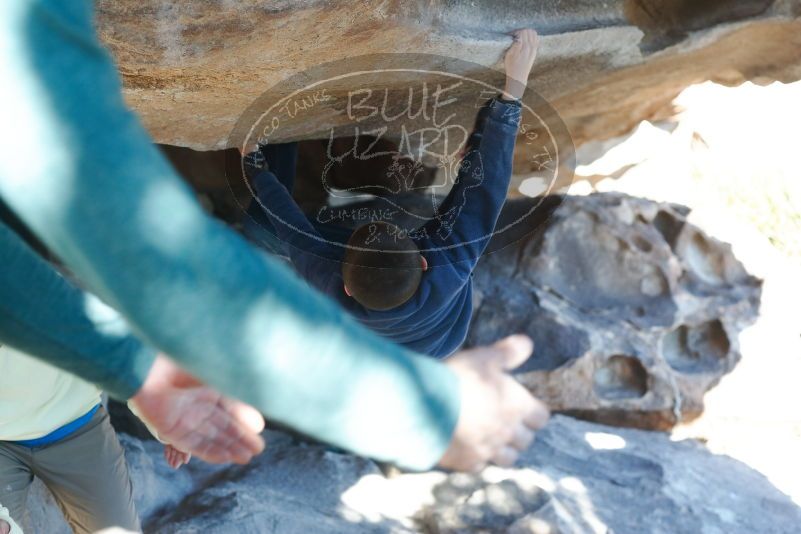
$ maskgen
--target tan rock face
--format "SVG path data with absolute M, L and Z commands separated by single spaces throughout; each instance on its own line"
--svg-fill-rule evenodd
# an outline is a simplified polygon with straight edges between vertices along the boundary
M 602 7 L 588 0 L 525 2 L 519 0 L 460 2 L 452 0 L 382 1 L 330 0 L 229 2 L 144 0 L 140 1 L 98 0 L 97 4 L 99 32 L 118 62 L 128 103 L 137 111 L 157 142 L 208 151 L 237 145 L 229 135 L 245 110 L 263 93 L 285 79 L 326 62 L 346 59 L 354 70 L 378 67 L 366 54 L 420 53 L 433 55 L 415 67 L 431 70 L 444 57 L 466 60 L 480 66 L 500 68 L 503 51 L 510 45 L 509 30 L 528 25 L 543 33 L 540 56 L 529 83 L 556 107 L 576 142 L 624 133 L 640 120 L 670 113 L 669 102 L 685 86 L 709 78 L 731 83 L 753 78 L 789 80 L 801 78 L 801 26 L 799 0 L 720 0 L 696 3 L 686 0 L 615 0 Z M 521 145 L 516 156 L 516 172 L 531 172 L 529 155 Z M 312 126 L 320 117 L 308 112 L 304 119 Z M 316 137 L 314 132 L 301 132 L 299 137 Z M 422 73 L 421 82 L 431 75 Z

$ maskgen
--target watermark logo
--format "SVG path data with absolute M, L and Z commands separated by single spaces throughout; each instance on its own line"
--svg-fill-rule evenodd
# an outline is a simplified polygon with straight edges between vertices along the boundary
M 518 105 L 499 101 L 505 74 L 470 62 L 425 54 L 385 54 L 361 56 L 324 64 L 298 74 L 267 90 L 245 111 L 228 140 L 252 158 L 245 158 L 241 176 L 229 176 L 233 187 L 247 187 L 251 200 L 245 227 L 261 234 L 274 252 L 287 254 L 290 246 L 339 260 L 349 246 L 347 237 L 359 226 L 374 224 L 376 240 L 411 239 L 434 263 L 470 259 L 490 249 L 495 250 L 530 233 L 539 203 L 531 200 L 527 207 L 501 213 L 514 168 L 540 179 L 546 194 L 571 182 L 574 150 L 567 129 L 552 106 L 529 87 Z M 256 178 L 263 163 L 270 176 Z M 275 185 L 285 187 L 291 198 Z

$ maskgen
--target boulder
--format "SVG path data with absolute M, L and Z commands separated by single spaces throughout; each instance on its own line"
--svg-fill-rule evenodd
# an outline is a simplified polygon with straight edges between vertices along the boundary
M 433 72 L 443 65 L 461 75 L 481 77 L 495 86 L 503 82 L 501 57 L 511 42 L 507 32 L 520 27 L 535 27 L 543 35 L 540 56 L 531 75 L 530 86 L 550 102 L 564 120 L 576 144 L 627 132 L 642 119 L 653 119 L 671 113 L 670 101 L 686 86 L 709 79 L 734 85 L 747 79 L 788 81 L 801 78 L 801 2 L 797 0 L 720 0 L 701 2 L 682 0 L 613 0 L 600 3 L 583 0 L 528 2 L 517 0 L 460 2 L 452 0 L 375 1 L 351 0 L 273 0 L 238 2 L 135 0 L 100 0 L 96 2 L 98 31 L 119 65 L 127 102 L 136 110 L 157 142 L 208 151 L 236 146 L 240 140 L 231 134 L 243 114 L 261 95 L 293 76 L 296 83 L 308 83 L 318 65 L 339 61 L 352 71 L 381 68 L 388 54 L 415 54 L 406 65 L 420 70 L 413 79 L 420 84 L 437 79 Z M 325 116 L 324 106 L 305 111 L 297 130 L 282 130 L 274 140 L 321 137 L 317 125 Z M 526 145 L 519 144 L 516 156 L 517 173 L 536 172 Z M 406 96 L 402 90 L 391 94 L 390 103 L 401 104 Z M 354 87 L 344 80 L 331 94 L 341 94 Z M 386 84 L 395 89 L 409 81 L 394 79 Z M 461 61 L 449 65 L 447 58 Z
M 555 410 L 610 424 L 663 430 L 701 414 L 704 394 L 735 366 L 739 359 L 738 333 L 757 318 L 762 281 L 750 276 L 733 255 L 730 246 L 713 239 L 687 220 L 688 208 L 614 193 L 556 198 L 508 200 L 499 227 L 536 207 L 537 216 L 530 219 L 530 233 L 519 238 L 496 235 L 489 249 L 499 249 L 482 258 L 474 274 L 474 312 L 467 345 L 484 345 L 508 334 L 525 332 L 535 340 L 534 354 L 517 372 L 517 378 Z
M 436 472 L 387 476 L 371 461 L 331 451 L 322 446 L 305 443 L 279 432 L 267 432 L 268 450 L 247 466 L 210 467 L 196 460 L 174 473 L 161 458 L 161 444 L 121 435 L 132 474 L 136 502 L 147 533 L 172 534 L 198 532 L 305 534 L 309 532 L 342 533 L 538 533 L 586 534 L 614 532 L 620 534 L 695 532 L 735 534 L 758 532 L 794 533 L 801 522 L 801 510 L 785 495 L 774 488 L 765 477 L 734 459 L 709 453 L 700 443 L 692 441 L 673 442 L 663 433 L 614 428 L 556 415 L 513 469 L 489 468 L 477 476 Z M 46 491 L 39 484 L 28 498 L 35 532 L 58 534 L 69 532 Z

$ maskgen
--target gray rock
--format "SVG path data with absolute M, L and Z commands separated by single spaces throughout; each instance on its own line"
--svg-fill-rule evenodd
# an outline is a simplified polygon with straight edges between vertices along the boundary
M 765 478 L 731 458 L 711 454 L 699 443 L 691 441 L 672 442 L 666 434 L 608 427 L 556 416 L 519 463 L 527 467 L 514 471 L 510 478 L 498 483 L 488 483 L 485 477 L 476 477 L 473 485 L 466 488 L 461 475 L 454 475 L 436 491 L 455 491 L 464 495 L 455 505 L 448 501 L 440 502 L 428 509 L 425 516 L 434 525 L 429 531 L 442 533 L 471 532 L 522 532 L 599 533 L 633 534 L 650 533 L 716 533 L 763 532 L 786 533 L 797 532 L 801 511 L 791 500 L 773 488 Z M 535 481 L 548 487 L 547 492 L 537 488 L 526 475 L 527 468 L 536 473 Z M 521 518 L 519 512 L 537 509 Z M 482 498 L 494 492 L 493 498 Z
M 474 274 L 475 308 L 467 345 L 483 345 L 511 333 L 526 332 L 536 341 L 534 355 L 518 370 L 518 378 L 555 410 L 610 424 L 665 429 L 701 414 L 704 394 L 740 361 L 737 333 L 756 319 L 762 282 L 748 275 L 731 251 L 731 247 L 710 237 L 687 221 L 688 209 L 618 194 L 596 194 L 585 197 L 565 197 L 560 207 L 539 206 L 540 215 L 533 218 L 531 235 L 496 235 L 490 248 L 501 249 L 483 258 Z M 536 199 L 509 201 L 499 225 L 538 204 Z
M 265 453 L 245 467 L 232 467 L 218 473 L 214 479 L 203 484 L 197 492 L 188 496 L 177 506 L 148 519 L 146 530 L 165 534 L 201 531 L 207 527 L 215 530 L 248 533 L 276 532 L 289 533 L 328 532 L 332 533 L 385 532 L 384 525 L 371 525 L 346 519 L 341 512 L 340 494 L 356 483 L 362 476 L 380 473 L 375 463 L 357 457 L 331 452 L 320 446 L 305 446 L 284 435 L 273 433 L 268 436 L 269 447 Z
M 297 534 L 313 532 L 338 533 L 525 533 L 708 534 L 796 533 L 801 522 L 801 510 L 760 474 L 730 457 L 713 455 L 696 441 L 672 442 L 667 434 L 609 427 L 556 415 L 513 469 L 490 468 L 478 475 L 440 473 L 403 474 L 387 479 L 373 462 L 296 440 L 278 432 L 267 432 L 268 450 L 248 466 L 210 467 L 195 460 L 177 472 L 171 471 L 161 457 L 161 445 L 121 435 L 131 469 L 137 504 L 147 533 L 180 533 L 211 532 Z M 68 532 L 55 507 L 38 489 L 28 498 L 36 532 L 55 534 Z

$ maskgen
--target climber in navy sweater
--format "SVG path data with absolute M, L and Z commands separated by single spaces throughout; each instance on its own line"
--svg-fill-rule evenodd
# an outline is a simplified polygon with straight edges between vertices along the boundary
M 251 207 L 244 231 L 255 242 L 289 257 L 296 271 L 314 287 L 331 297 L 362 323 L 384 337 L 416 351 L 440 358 L 452 354 L 464 342 L 472 313 L 472 272 L 492 236 L 510 184 L 513 152 L 521 114 L 520 100 L 525 86 L 517 80 L 527 80 L 536 54 L 537 36 L 531 29 L 516 33 L 515 42 L 505 56 L 507 83 L 503 94 L 491 99 L 480 110 L 454 185 L 434 217 L 423 226 L 407 232 L 388 222 L 370 222 L 343 236 L 341 227 L 327 227 L 309 220 L 291 196 L 296 145 L 265 145 L 245 160 L 257 168 L 266 160 L 267 165 L 251 174 L 257 199 Z M 281 150 L 283 157 L 273 157 Z

